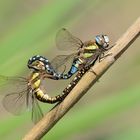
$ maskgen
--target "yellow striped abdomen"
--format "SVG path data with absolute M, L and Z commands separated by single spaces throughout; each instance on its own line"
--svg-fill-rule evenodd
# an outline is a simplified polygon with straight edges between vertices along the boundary
M 33 93 L 38 100 L 42 102 L 49 103 L 53 104 L 54 103 L 62 101 L 66 96 L 68 94 L 63 93 L 59 95 L 53 96 L 55 97 L 50 97 L 49 95 L 45 93 L 46 91 L 45 92 L 41 89 L 40 85 L 41 87 L 41 80 L 40 75 L 38 72 L 34 73 L 33 73 L 30 80 L 31 84 L 30 83 Z
M 37 71 L 36 73 L 33 73 L 30 80 L 31 84 L 31 86 L 33 90 L 39 88 L 41 83 L 40 75 Z
M 55 97 L 50 97 L 49 95 L 44 93 L 40 88 L 39 88 L 35 90 L 34 93 L 36 96 L 36 97 L 39 101 L 52 104 L 58 102 L 62 101 L 66 96 L 66 95 L 67 94 L 63 93 L 59 95 L 53 96 Z

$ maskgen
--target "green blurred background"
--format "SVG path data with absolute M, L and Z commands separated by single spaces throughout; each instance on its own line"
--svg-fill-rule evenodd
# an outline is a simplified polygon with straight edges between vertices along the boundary
M 140 15 L 140 0 L 116 0 L 69 0 L 0 0 L 0 70 L 0 74 L 4 75 L 15 76 L 19 75 L 26 76 L 30 73 L 27 67 L 26 68 L 27 60 L 32 56 L 38 54 L 46 56 L 50 60 L 58 54 L 64 54 L 67 52 L 60 52 L 55 46 L 55 37 L 56 33 L 60 28 L 65 27 L 81 40 L 85 41 L 93 39 L 96 34 L 103 33 L 108 34 L 112 45 Z M 140 78 L 139 74 L 140 70 L 140 39 L 137 39 L 125 53 L 90 90 L 56 125 L 42 140 L 140 140 Z M 0 140 L 19 140 L 31 129 L 33 125 L 30 118 L 30 113 L 28 112 L 19 117 L 13 116 L 4 110 L 1 104 L 0 107 Z M 70 81 L 54 81 L 48 80 L 48 93 L 53 94 L 59 94 Z M 41 104 L 44 113 L 48 111 L 53 105 Z

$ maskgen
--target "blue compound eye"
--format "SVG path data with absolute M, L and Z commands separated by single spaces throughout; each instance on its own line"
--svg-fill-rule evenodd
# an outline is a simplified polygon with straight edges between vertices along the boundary
M 103 44 L 101 35 L 97 35 L 95 38 L 96 43 L 100 46 L 104 45 Z

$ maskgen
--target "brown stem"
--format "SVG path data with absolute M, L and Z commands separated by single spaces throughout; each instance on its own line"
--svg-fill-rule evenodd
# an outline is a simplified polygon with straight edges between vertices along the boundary
M 38 122 L 28 133 L 23 139 L 24 140 L 38 140 L 46 134 L 68 111 L 72 108 L 74 104 L 78 102 L 80 99 L 93 85 L 104 73 L 122 54 L 135 40 L 140 34 L 140 18 L 138 18 L 135 22 L 123 35 L 115 44 L 116 45 L 107 52 L 113 54 L 105 58 L 99 63 L 98 63 L 89 70 L 82 78 L 69 94 L 61 103 L 56 106 L 49 112 L 45 115 L 43 119 Z M 92 69 L 96 74 L 97 74 L 96 76 L 93 72 L 92 74 Z

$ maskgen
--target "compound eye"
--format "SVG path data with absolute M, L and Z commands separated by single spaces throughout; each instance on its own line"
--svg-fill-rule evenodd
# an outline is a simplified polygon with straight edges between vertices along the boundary
M 105 35 L 104 38 L 105 42 L 108 43 L 109 43 L 109 39 L 107 35 Z
M 95 38 L 96 43 L 101 46 L 102 44 L 102 37 L 99 35 L 98 34 Z

